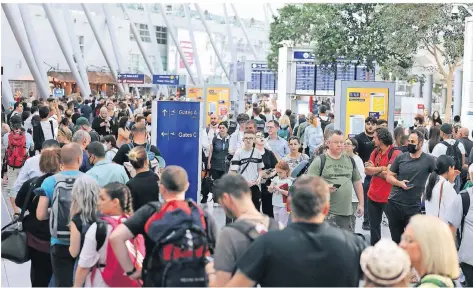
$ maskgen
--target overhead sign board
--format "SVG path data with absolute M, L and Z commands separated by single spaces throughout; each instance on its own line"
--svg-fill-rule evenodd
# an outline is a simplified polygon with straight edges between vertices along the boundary
M 247 93 L 274 93 L 277 89 L 277 76 L 274 71 L 270 70 L 267 63 L 251 63 L 250 66 L 251 79 L 248 83 L 247 88 Z
M 177 86 L 181 83 L 179 82 L 180 78 L 179 75 L 153 75 L 152 83 L 154 84 L 165 85 Z
M 119 73 L 117 79 L 118 77 L 118 83 L 131 84 L 144 84 L 144 74 L 123 74 Z

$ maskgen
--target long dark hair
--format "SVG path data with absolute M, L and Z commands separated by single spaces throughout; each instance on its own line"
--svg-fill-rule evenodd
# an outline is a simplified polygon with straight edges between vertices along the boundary
M 455 162 L 452 157 L 445 155 L 441 155 L 441 156 L 437 158 L 436 165 L 436 169 L 430 174 L 425 191 L 426 191 L 426 200 L 430 201 L 432 197 L 432 191 L 439 179 L 439 175 L 443 175 L 444 173 L 448 172 L 450 167 L 454 167 L 455 166 Z
M 429 140 L 428 149 L 431 154 L 434 148 L 440 141 L 440 130 L 438 127 L 434 126 L 433 125 L 430 129 L 429 134 L 430 139 Z

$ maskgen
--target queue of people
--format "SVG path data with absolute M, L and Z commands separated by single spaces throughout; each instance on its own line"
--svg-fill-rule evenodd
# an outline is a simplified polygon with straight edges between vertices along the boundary
M 253 105 L 250 115 L 244 113 L 219 122 L 215 115 L 210 115 L 211 124 L 201 132 L 207 143 L 203 151 L 204 180 L 200 205 L 184 197 L 190 185 L 184 168 L 172 165 L 165 168 L 159 149 L 149 143 L 149 105 L 128 99 L 118 101 L 98 99 L 94 107 L 77 98 L 77 103 L 65 103 L 69 109 L 61 109 L 57 101 L 38 103 L 38 124 L 27 132 L 19 115 L 12 115 L 9 120 L 9 131 L 4 136 L 10 196 L 18 214 L 23 206 L 29 213 L 24 219 L 32 265 L 30 275 L 32 286 L 86 287 L 191 286 L 351 286 L 385 286 L 404 287 L 415 281 L 420 287 L 453 287 L 462 272 L 467 285 L 473 285 L 473 205 L 465 205 L 473 195 L 473 188 L 464 189 L 473 170 L 468 161 L 466 131 L 446 123 L 431 128 L 428 136 L 420 118 L 416 120 L 418 126 L 406 133 L 398 128 L 392 136 L 385 120 L 368 117 L 365 122 L 365 132 L 350 138 L 334 126 L 334 116 L 324 104 L 317 107 L 317 113 L 298 118 L 290 109 L 282 114 Z M 227 225 L 218 232 L 216 221 L 203 204 L 215 200 L 225 211 Z M 386 214 L 391 239 L 382 237 L 383 213 Z M 357 233 L 356 218 L 363 218 L 361 229 L 369 231 L 369 239 Z M 435 129 L 439 129 L 442 142 L 436 139 Z M 299 176 L 292 171 L 304 171 Z

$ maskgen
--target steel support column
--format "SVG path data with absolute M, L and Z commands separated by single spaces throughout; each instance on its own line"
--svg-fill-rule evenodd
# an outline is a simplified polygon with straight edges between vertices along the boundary
M 115 28 L 116 26 L 112 15 L 110 12 L 108 5 L 112 5 L 105 2 L 102 6 L 104 12 L 105 18 L 111 41 L 113 51 L 118 67 L 118 73 L 122 73 L 126 72 L 124 67 L 125 67 L 119 48 L 115 32 Z M 121 83 L 117 83 L 117 86 L 122 85 L 124 91 L 129 91 L 128 86 L 128 85 Z
M 187 24 L 189 32 L 190 39 L 192 44 L 194 60 L 195 62 L 198 77 L 198 81 L 200 85 L 204 84 L 200 62 L 195 39 L 194 32 L 192 24 L 192 17 L 191 19 L 189 4 L 184 3 L 183 6 L 185 15 L 187 20 Z
M 235 14 L 235 16 L 240 25 L 240 26 L 247 41 L 249 46 L 250 46 L 252 53 L 256 61 L 258 59 L 256 50 L 251 42 L 247 31 L 244 25 L 243 21 L 241 21 L 241 19 L 235 6 L 234 3 L 230 3 L 231 6 Z
M 165 9 L 161 3 L 158 3 L 159 9 L 167 27 L 168 27 L 168 32 L 172 39 L 175 45 L 182 60 L 191 80 L 193 85 L 196 85 L 196 82 L 192 74 L 192 72 L 185 56 L 182 50 L 174 31 L 174 27 L 173 26 L 168 19 L 166 14 L 166 10 Z
M 227 78 L 230 82 L 232 81 L 230 78 L 228 71 L 224 64 L 223 60 L 218 50 L 214 40 L 212 36 L 212 34 L 209 28 L 205 19 L 205 17 L 201 9 L 200 8 L 199 4 L 195 3 L 194 4 L 194 5 L 198 13 L 205 29 L 209 37 L 210 42 L 215 52 L 220 64 L 222 67 Z
M 14 36 L 25 59 L 29 69 L 32 74 L 41 94 L 43 94 L 38 98 L 48 98 L 50 94 L 46 86 L 45 88 L 44 82 L 41 76 L 34 60 L 31 52 L 28 48 L 28 44 L 26 38 L 23 34 L 20 28 L 20 24 L 16 22 L 18 18 L 17 15 L 14 15 L 12 9 L 12 4 L 3 3 L 1 4 L 8 22 L 10 26 Z
M 62 4 L 62 9 L 64 14 L 64 18 L 68 32 L 71 43 L 73 50 L 73 54 L 78 67 L 78 70 L 84 85 L 87 90 L 83 93 L 88 94 L 84 96 L 87 98 L 91 95 L 91 91 L 89 82 L 82 53 L 80 49 L 79 41 L 75 32 L 74 25 L 72 21 L 72 17 L 69 11 L 69 8 L 67 4 Z
M 91 15 L 90 12 L 87 7 L 86 4 L 82 3 L 81 5 L 86 16 L 92 29 L 93 33 L 102 52 L 114 79 L 117 84 L 118 82 L 118 77 L 116 69 L 107 52 L 104 44 L 100 34 L 98 33 L 94 20 Z M 125 95 L 125 91 L 121 85 L 117 85 L 118 89 L 120 92 L 120 94 Z
M 223 3 L 224 18 L 225 20 L 226 28 L 229 40 L 228 42 L 229 44 L 233 66 L 233 73 L 230 81 L 234 86 L 235 88 L 232 94 L 237 95 L 233 97 L 233 102 L 236 99 L 237 107 L 237 111 L 242 104 L 244 108 L 244 96 L 243 89 L 238 88 L 237 77 L 237 67 L 238 63 L 237 58 L 237 54 L 233 41 L 232 28 L 229 21 L 228 13 L 226 5 L 226 3 Z
M 155 53 L 154 54 L 156 59 L 157 65 L 157 71 L 154 71 L 160 74 L 164 74 L 165 70 L 163 66 L 162 61 L 161 54 L 158 45 L 156 37 L 156 29 L 154 29 L 154 25 L 152 21 L 151 14 L 152 9 L 148 6 L 150 4 L 144 3 L 143 4 L 144 10 L 147 17 L 148 28 L 150 35 L 152 47 L 152 49 Z M 168 95 L 168 90 L 166 86 L 167 85 L 156 85 L 158 89 L 158 92 L 164 92 L 163 95 L 167 97 Z
M 58 25 L 56 21 L 56 18 L 51 9 L 49 3 L 42 4 L 52 28 L 58 42 L 68 65 L 74 78 L 79 86 L 81 93 L 84 97 L 89 97 L 86 94 L 88 90 L 87 90 L 77 69 L 76 64 L 73 58 L 72 51 L 70 51 L 70 48 L 66 43 L 63 36 L 58 28 Z
M 454 94 L 453 96 L 454 100 L 453 105 L 453 116 L 460 115 L 461 115 L 462 97 L 462 88 L 463 74 L 463 70 L 459 68 L 456 69 L 454 76 Z M 464 123 L 466 119 L 462 119 Z
M 7 75 L 3 75 L 1 76 L 2 84 L 2 104 L 6 112 L 11 105 L 11 103 L 15 102 L 13 95 L 13 93 L 7 77 L 5 76 Z
M 433 74 L 427 74 L 425 79 L 424 86 L 424 91 L 423 96 L 425 109 L 427 109 L 427 113 L 428 115 L 432 115 L 432 100 L 433 80 Z
M 43 65 L 43 61 L 38 49 L 39 46 L 34 29 L 30 19 L 31 19 L 31 15 L 29 12 L 28 4 L 18 4 L 19 10 L 22 18 L 26 33 L 33 56 L 36 63 L 36 66 L 41 77 L 47 88 L 49 87 L 49 83 L 47 73 Z

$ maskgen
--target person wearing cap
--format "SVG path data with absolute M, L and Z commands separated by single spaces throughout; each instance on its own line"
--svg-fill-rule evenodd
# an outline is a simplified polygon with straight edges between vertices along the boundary
M 82 130 L 88 132 L 91 138 L 91 142 L 95 142 L 100 141 L 101 137 L 100 136 L 96 131 L 92 129 L 90 123 L 88 119 L 84 117 L 79 117 L 76 121 L 76 125 L 74 126 L 73 131 L 74 134 L 78 131 Z
M 464 145 L 460 141 L 453 138 L 453 128 L 451 124 L 445 123 L 440 127 L 440 136 L 444 140 L 437 144 L 432 151 L 431 155 L 437 158 L 443 155 L 447 155 L 447 151 L 450 146 L 453 146 L 455 154 L 448 156 L 453 156 L 459 160 L 459 168 L 457 163 L 455 169 L 460 171 L 463 169 L 467 170 L 468 166 L 465 159 L 466 151 Z M 455 191 L 459 192 L 461 188 L 461 182 L 459 174 L 455 180 Z
M 105 159 L 105 150 L 103 144 L 99 142 L 91 142 L 87 147 L 87 151 L 89 156 L 88 159 L 89 164 L 94 166 L 85 173 L 90 176 L 96 180 L 100 187 L 103 187 L 112 182 L 117 182 L 122 184 L 126 184 L 129 180 L 129 178 L 123 166 L 112 162 L 112 161 Z
M 365 287 L 408 287 L 410 280 L 411 262 L 408 254 L 394 242 L 392 240 L 384 238 L 379 241 L 376 245 L 366 248 L 362 253 L 360 259 L 360 265 L 364 275 Z

